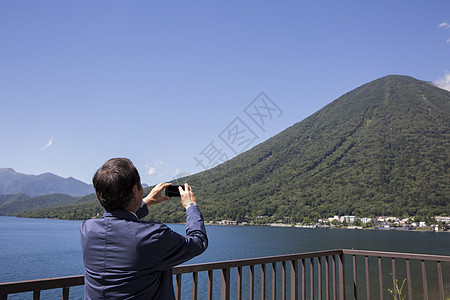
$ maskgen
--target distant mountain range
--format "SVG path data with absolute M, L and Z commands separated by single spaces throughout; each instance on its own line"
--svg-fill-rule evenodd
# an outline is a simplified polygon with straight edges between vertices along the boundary
M 71 177 L 65 178 L 50 173 L 46 173 L 39 175 L 30 175 L 16 172 L 13 168 L 0 168 L 0 215 L 16 215 L 22 212 L 63 206 L 84 204 L 87 201 L 91 201 L 96 199 L 94 187 Z M 148 184 L 142 183 L 143 187 L 147 188 Z M 76 218 L 75 212 L 70 218 Z
M 193 187 L 206 220 L 232 219 L 240 221 L 251 219 L 269 218 L 273 220 L 288 218 L 294 221 L 303 221 L 336 215 L 353 215 L 362 216 L 391 215 L 402 216 L 450 214 L 450 92 L 411 77 L 391 75 L 370 82 L 347 93 L 310 116 L 255 147 L 212 169 L 180 179 Z M 21 214 L 30 217 L 54 217 L 72 219 L 85 219 L 95 216 L 102 210 L 94 195 L 89 195 L 82 202 L 56 208 L 48 208 Z M 152 207 L 148 218 L 166 222 L 183 222 L 185 214 L 178 200 L 171 200 Z
M 74 197 L 87 195 L 94 192 L 93 186 L 71 177 L 67 178 L 60 177 L 51 173 L 45 173 L 38 175 L 30 175 L 16 172 L 13 168 L 0 168 L 0 194 L 25 194 L 32 197 L 58 193 L 59 194 L 66 194 Z

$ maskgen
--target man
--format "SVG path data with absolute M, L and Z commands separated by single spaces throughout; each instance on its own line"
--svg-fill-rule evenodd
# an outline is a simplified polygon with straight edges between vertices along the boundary
M 99 201 L 106 211 L 101 219 L 91 219 L 83 222 L 80 230 L 85 272 L 85 299 L 175 299 L 174 294 L 171 268 L 200 254 L 206 250 L 208 242 L 202 215 L 197 205 L 196 198 L 190 186 L 186 183 L 184 190 L 180 187 L 181 203 L 186 210 L 186 236 L 177 234 L 165 225 L 160 223 L 139 221 L 148 214 L 148 206 L 171 199 L 162 195 L 162 191 L 171 183 L 162 183 L 155 186 L 147 197 L 143 198 L 143 190 L 138 172 L 130 160 L 123 158 L 115 158 L 106 162 L 96 173 L 93 178 L 93 184 Z

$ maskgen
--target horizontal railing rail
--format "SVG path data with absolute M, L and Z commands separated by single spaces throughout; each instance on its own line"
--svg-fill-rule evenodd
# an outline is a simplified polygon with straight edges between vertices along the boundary
M 207 299 L 263 299 L 330 299 L 383 299 L 389 297 L 407 296 L 407 300 L 418 299 L 445 299 L 445 292 L 449 293 L 450 264 L 450 256 L 356 250 L 333 250 L 265 257 L 177 266 L 173 270 L 176 298 Z M 84 285 L 84 275 L 63 277 L 4 283 L 0 283 L 0 300 L 7 299 L 8 295 L 18 293 L 33 292 L 33 299 L 40 299 L 41 291 L 51 289 L 62 289 L 62 299 L 69 299 L 69 288 Z M 407 288 L 401 289 L 394 284 L 397 278 L 403 278 Z M 199 274 L 204 275 L 207 282 L 199 282 Z M 221 274 L 214 281 L 215 273 Z M 191 274 L 191 278 L 185 278 L 186 274 Z
M 66 300 L 69 299 L 69 287 L 84 285 L 84 275 L 79 275 L 77 276 L 71 276 L 52 278 L 42 279 L 23 281 L 4 283 L 0 283 L 0 300 L 6 300 L 8 295 L 12 294 L 29 292 L 33 292 L 33 299 L 40 299 L 40 294 L 42 290 L 55 289 L 62 288 L 62 299 Z

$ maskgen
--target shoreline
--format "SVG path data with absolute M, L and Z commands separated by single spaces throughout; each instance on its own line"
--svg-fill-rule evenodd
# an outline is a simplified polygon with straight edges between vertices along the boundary
M 437 231 L 429 227 L 425 229 L 416 229 L 418 228 L 405 229 L 409 227 L 400 227 L 378 228 L 365 228 L 353 226 L 345 227 L 321 226 L 310 225 L 300 226 L 285 224 L 244 224 L 240 223 L 234 224 L 221 224 L 215 223 L 205 222 L 205 225 L 218 226 L 260 226 L 282 228 L 286 228 L 309 229 L 329 229 L 352 230 L 366 230 L 389 231 L 393 231 L 416 232 L 429 232 L 450 233 L 450 230 L 441 230 Z M 0 215 L 0 217 L 9 217 L 25 219 L 33 219 L 50 220 L 73 221 L 86 221 L 83 219 L 71 219 L 49 218 L 33 218 L 18 216 L 4 215 Z M 159 223 L 182 225 L 187 223 L 184 222 L 178 223 L 166 222 L 161 222 Z
M 416 232 L 433 232 L 446 233 L 450 233 L 450 230 L 445 231 L 443 230 L 436 231 L 430 228 L 426 229 L 402 229 L 403 227 L 377 228 L 371 228 L 339 227 L 318 227 L 320 226 L 312 227 L 308 227 L 307 225 L 304 227 L 298 227 L 294 225 L 290 225 L 286 224 L 282 225 L 262 224 L 228 224 L 206 223 L 205 221 L 205 225 L 218 226 L 261 226 L 279 228 L 285 228 L 308 229 L 328 229 L 351 230 L 365 230 L 388 231 L 393 231 Z M 186 224 L 184 223 L 167 223 L 170 224 Z

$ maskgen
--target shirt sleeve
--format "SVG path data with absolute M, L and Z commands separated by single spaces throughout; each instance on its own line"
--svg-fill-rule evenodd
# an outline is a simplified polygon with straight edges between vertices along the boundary
M 162 239 L 162 249 L 160 249 L 160 265 L 161 269 L 171 268 L 184 262 L 204 252 L 208 246 L 208 241 L 206 231 L 202 214 L 197 206 L 191 206 L 186 213 L 186 235 L 181 235 L 168 228 L 164 232 L 161 237 Z
M 147 206 L 145 202 L 143 200 L 141 205 L 136 212 L 137 217 L 140 219 L 144 218 L 147 214 L 148 216 L 149 211 Z

